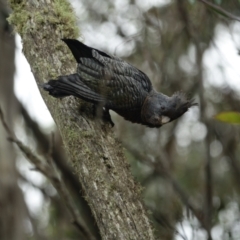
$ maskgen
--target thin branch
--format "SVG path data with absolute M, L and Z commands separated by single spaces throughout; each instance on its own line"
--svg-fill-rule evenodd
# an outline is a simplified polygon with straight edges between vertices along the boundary
M 0 108 L 0 119 L 3 125 L 9 136 L 8 139 L 9 140 L 17 145 L 22 152 L 27 158 L 31 163 L 35 165 L 37 169 L 47 177 L 56 189 L 64 202 L 70 213 L 72 217 L 72 222 L 79 230 L 82 235 L 83 235 L 84 239 L 89 239 L 93 240 L 95 239 L 84 225 L 80 219 L 78 211 L 75 209 L 77 209 L 74 205 L 69 193 L 65 185 L 60 179 L 55 170 L 52 166 L 40 160 L 29 148 L 16 138 L 16 136 L 12 133 L 11 132 L 4 118 L 4 116 L 1 107 Z M 48 159 L 47 163 L 49 163 L 53 160 Z
M 225 10 L 219 6 L 216 5 L 212 3 L 205 0 L 197 0 L 207 5 L 211 8 L 223 15 L 233 20 L 240 21 L 240 18 L 236 16 Z
M 49 142 L 49 149 L 48 154 L 52 159 L 53 155 L 54 141 L 55 136 L 54 133 L 55 132 L 51 132 L 51 138 Z
M 4 118 L 3 112 L 0 106 L 0 118 L 2 122 L 4 128 L 9 136 L 13 135 L 8 126 Z

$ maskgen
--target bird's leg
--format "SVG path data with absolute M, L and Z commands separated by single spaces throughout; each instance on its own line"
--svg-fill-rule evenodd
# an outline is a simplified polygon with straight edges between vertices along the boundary
M 102 116 L 103 120 L 104 120 L 110 123 L 113 128 L 114 126 L 114 124 L 111 118 L 111 116 L 109 112 L 109 109 L 108 109 L 104 107 L 105 108 L 101 108 L 103 109 Z
M 109 109 L 106 108 L 100 105 L 94 104 L 93 105 L 93 114 L 95 117 L 99 117 L 103 119 L 102 120 L 110 123 L 113 128 L 114 126 L 114 124 L 111 118 L 111 116 L 109 112 Z

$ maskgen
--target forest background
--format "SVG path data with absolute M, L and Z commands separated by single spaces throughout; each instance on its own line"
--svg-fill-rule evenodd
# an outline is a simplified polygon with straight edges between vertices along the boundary
M 148 75 L 156 89 L 168 95 L 180 90 L 189 93 L 199 105 L 189 110 L 182 118 L 159 129 L 152 129 L 125 121 L 112 112 L 115 124 L 113 130 L 124 147 L 124 152 L 131 166 L 131 171 L 135 178 L 143 187 L 142 196 L 155 230 L 156 239 L 240 239 L 240 224 L 239 199 L 240 187 L 239 126 L 221 122 L 215 119 L 216 114 L 227 111 L 240 112 L 240 25 L 238 17 L 240 13 L 240 2 L 236 0 L 227 1 L 221 0 L 209 1 L 216 7 L 211 7 L 203 1 L 159 0 L 122 0 L 114 1 L 72 0 L 71 3 L 77 16 L 81 40 L 88 45 L 118 56 L 136 66 Z M 0 134 L 0 214 L 2 234 L 10 234 L 7 239 L 79 239 L 79 232 L 70 222 L 68 211 L 47 178 L 36 170 L 27 160 L 20 150 L 7 140 L 7 135 L 1 124 Z M 60 135 L 42 99 L 28 64 L 21 51 L 21 40 L 6 20 L 11 12 L 5 1 L 0 0 L 0 102 L 7 123 L 21 141 L 39 155 L 45 155 L 52 143 L 59 161 L 54 162 L 61 173 L 70 178 L 71 193 L 80 192 L 80 186 L 69 169 L 67 156 L 64 151 Z M 101 238 L 83 197 L 73 195 L 82 219 L 96 238 Z M 13 232 L 10 223 L 15 225 Z M 54 131 L 53 143 L 51 138 Z

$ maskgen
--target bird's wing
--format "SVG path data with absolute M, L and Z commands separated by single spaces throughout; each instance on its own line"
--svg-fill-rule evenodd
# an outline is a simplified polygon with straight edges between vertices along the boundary
M 152 89 L 152 84 L 147 75 L 142 72 L 135 67 L 119 58 L 111 56 L 103 52 L 85 45 L 77 40 L 69 39 L 62 39 L 69 47 L 78 63 L 78 74 L 80 75 L 81 79 L 90 89 L 106 98 L 108 107 L 113 109 L 116 108 L 120 109 L 136 107 L 140 105 L 146 96 Z
M 80 63 L 80 58 L 93 58 L 92 54 L 92 50 L 96 50 L 97 51 L 103 56 L 111 58 L 111 56 L 99 50 L 89 47 L 86 45 L 77 40 L 73 39 L 62 39 L 67 45 L 71 51 L 77 62 Z

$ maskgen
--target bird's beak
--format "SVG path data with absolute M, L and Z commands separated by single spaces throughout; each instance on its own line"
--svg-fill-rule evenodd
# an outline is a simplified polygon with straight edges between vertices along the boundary
M 167 123 L 170 122 L 170 118 L 166 116 L 162 116 L 161 121 L 162 125 Z

